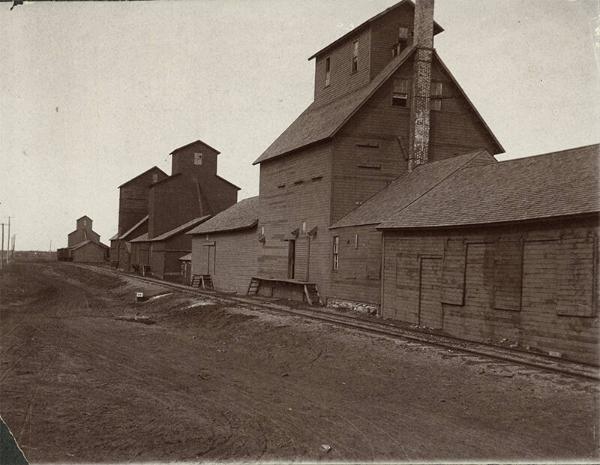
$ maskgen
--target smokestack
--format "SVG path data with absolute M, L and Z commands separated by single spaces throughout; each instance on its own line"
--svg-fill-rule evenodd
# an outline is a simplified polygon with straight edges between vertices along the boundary
M 433 51 L 433 22 L 434 0 L 416 0 L 414 23 L 414 43 L 417 47 L 415 58 L 413 80 L 413 89 L 411 103 L 411 118 L 409 160 L 409 171 L 428 161 L 430 125 L 430 103 L 431 81 L 431 71 Z

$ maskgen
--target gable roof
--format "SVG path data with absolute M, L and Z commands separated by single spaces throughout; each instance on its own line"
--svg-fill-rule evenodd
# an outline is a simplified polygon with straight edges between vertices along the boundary
M 371 82 L 355 91 L 325 104 L 318 104 L 312 103 L 263 153 L 253 164 L 258 164 L 300 148 L 332 137 L 363 105 L 375 92 L 414 52 L 415 46 L 409 46 L 401 54 L 390 61 L 384 68 Z
M 77 222 L 82 219 L 86 218 L 90 220 L 90 221 L 94 221 L 89 217 L 90 216 L 84 215 L 83 216 L 77 219 L 76 222 Z
M 399 7 L 404 6 L 411 6 L 414 10 L 415 4 L 410 0 L 402 0 L 374 16 L 370 18 L 336 40 L 323 48 L 308 58 L 309 61 L 345 41 L 353 35 L 356 34 L 367 27 L 373 22 L 384 16 Z M 434 21 L 434 35 L 443 32 L 444 30 L 439 24 Z
M 259 197 L 257 196 L 242 200 L 225 210 L 219 213 L 212 218 L 187 233 L 189 234 L 205 234 L 224 231 L 232 231 L 251 228 L 258 224 Z
M 192 257 L 192 253 L 189 253 L 179 258 L 178 259 L 178 260 L 183 261 L 191 261 Z
M 110 248 L 108 246 L 100 242 L 93 241 L 89 240 L 86 240 L 72 246 L 68 249 L 75 250 L 76 250 L 83 247 L 88 245 L 91 244 L 98 246 L 102 248 L 106 249 Z
M 145 233 L 127 242 L 133 243 L 150 242 L 150 240 L 148 237 L 148 233 Z
M 228 184 L 238 190 L 240 190 L 242 189 L 231 182 L 226 179 L 221 177 L 222 176 L 216 175 L 215 176 L 216 178 Z
M 207 215 L 195 218 L 171 230 L 161 234 L 149 240 L 152 242 L 156 242 L 168 239 L 176 235 L 184 233 L 194 227 L 210 218 L 211 215 Z
M 412 55 L 417 48 L 413 45 L 403 50 L 401 54 L 391 60 L 374 79 L 364 86 L 351 93 L 345 95 L 325 104 L 312 104 L 273 142 L 253 164 L 258 164 L 312 144 L 331 138 L 359 111 L 374 94 Z M 503 153 L 504 149 L 458 83 L 450 71 L 435 51 L 434 56 L 465 99 L 497 146 L 497 153 Z
M 402 210 L 425 194 L 462 167 L 472 164 L 480 164 L 497 163 L 494 157 L 484 150 L 479 150 L 462 155 L 421 165 L 411 172 L 404 174 L 397 178 L 388 186 L 374 195 L 357 208 L 349 213 L 331 226 L 330 229 L 354 226 L 378 224 L 387 219 L 393 214 Z
M 191 146 L 199 143 L 202 144 L 207 147 L 216 152 L 217 156 L 221 152 L 217 150 L 212 147 L 208 144 L 198 139 L 192 142 L 177 148 L 173 150 L 170 154 L 171 156 L 175 153 Z
M 135 230 L 148 221 L 150 215 L 146 215 L 146 216 L 124 233 L 118 237 L 118 239 L 123 240 L 125 239 L 135 231 Z
M 117 187 L 119 188 L 119 189 L 130 183 L 134 182 L 135 181 L 139 178 L 154 171 L 157 171 L 161 173 L 166 176 L 168 175 L 162 170 L 156 166 L 153 166 L 153 167 L 134 177 Z
M 456 171 L 424 196 L 393 215 L 381 224 L 377 229 L 402 229 L 456 227 L 544 219 L 600 212 L 600 144 L 596 144 L 557 152 L 505 161 L 483 166 L 468 166 Z

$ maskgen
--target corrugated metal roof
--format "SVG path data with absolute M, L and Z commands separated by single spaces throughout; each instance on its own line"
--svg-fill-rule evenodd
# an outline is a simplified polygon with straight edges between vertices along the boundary
M 600 212 L 600 144 L 576 148 L 535 156 L 511 160 L 483 166 L 466 166 L 456 171 L 433 189 L 402 210 L 397 212 L 380 224 L 379 229 L 403 229 L 452 227 L 535 220 Z
M 192 230 L 187 234 L 205 234 L 224 231 L 230 231 L 244 229 L 254 227 L 258 222 L 259 197 L 257 196 L 242 200 L 229 208 L 221 212 L 202 224 Z
M 331 228 L 337 228 L 373 224 L 378 224 L 387 219 L 392 215 L 400 211 L 429 191 L 457 170 L 473 162 L 482 163 L 497 163 L 494 157 L 484 150 L 479 150 L 466 154 L 435 162 L 427 163 L 419 166 L 410 173 L 406 173 L 397 178 L 388 186 L 368 199 L 360 206 L 335 223 Z
M 177 227 L 158 236 L 151 239 L 150 242 L 156 242 L 168 239 L 178 234 L 185 233 L 195 226 L 205 221 L 211 217 L 211 215 L 206 215 L 201 217 L 195 218 Z

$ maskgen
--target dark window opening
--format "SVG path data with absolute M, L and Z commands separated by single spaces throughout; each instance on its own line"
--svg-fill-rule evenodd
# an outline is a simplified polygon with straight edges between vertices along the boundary
M 394 81 L 394 86 L 392 96 L 392 105 L 397 106 L 404 107 L 408 107 L 409 93 L 409 80 L 405 79 L 398 79 Z
M 333 239 L 333 253 L 332 258 L 333 256 L 332 269 L 335 271 L 337 271 L 339 267 L 339 236 L 334 236 Z
M 353 46 L 352 67 L 352 73 L 356 73 L 358 70 L 358 59 L 359 41 L 357 40 L 353 42 Z
M 397 42 L 393 45 L 392 50 L 392 56 L 395 57 L 399 55 L 408 45 L 410 41 L 410 33 L 409 28 L 400 26 L 398 32 L 398 38 Z
M 325 63 L 325 87 L 330 86 L 331 68 L 330 57 L 327 57 Z
M 442 107 L 443 83 L 434 81 L 431 83 L 431 87 L 430 110 L 441 111 Z

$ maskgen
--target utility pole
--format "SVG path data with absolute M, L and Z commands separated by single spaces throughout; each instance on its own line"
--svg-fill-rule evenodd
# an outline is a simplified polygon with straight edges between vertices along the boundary
M 0 268 L 4 269 L 4 228 L 5 224 L 3 223 L 1 223 L 2 228 L 1 239 L 1 247 L 0 264 Z
M 7 243 L 7 247 L 6 256 L 7 254 L 6 261 L 7 265 L 8 265 L 10 258 L 10 237 L 11 239 L 10 230 L 10 221 L 11 217 L 9 215 L 8 217 L 8 228 Z

